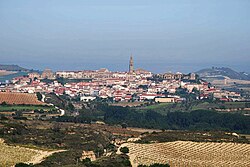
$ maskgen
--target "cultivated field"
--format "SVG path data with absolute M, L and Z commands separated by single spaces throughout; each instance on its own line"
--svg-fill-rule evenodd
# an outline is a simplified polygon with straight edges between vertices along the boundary
M 39 105 L 43 105 L 44 103 L 38 100 L 36 95 L 35 94 L 21 93 L 2 92 L 0 92 L 0 104 L 4 102 L 6 102 L 8 104 L 22 104 Z
M 45 151 L 32 149 L 18 146 L 11 146 L 4 143 L 2 139 L 0 139 L 0 166 L 3 167 L 9 167 L 21 162 L 23 162 L 35 164 L 39 163 L 45 158 L 51 155 L 56 152 L 60 152 L 63 150 L 55 151 Z
M 172 167 L 236 167 L 250 167 L 250 144 L 221 143 L 205 142 L 175 141 L 177 142 L 156 143 L 150 144 L 124 143 L 121 147 L 127 146 L 129 149 L 129 156 L 133 167 L 135 167 L 140 164 L 149 165 L 155 163 L 168 163 Z

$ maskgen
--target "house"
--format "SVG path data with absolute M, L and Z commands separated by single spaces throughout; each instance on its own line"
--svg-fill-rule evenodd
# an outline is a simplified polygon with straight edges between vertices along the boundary
M 157 97 L 163 97 L 163 95 L 161 94 L 154 94 L 146 93 L 148 94 L 143 94 L 139 95 L 141 101 L 142 100 L 152 100 L 156 98 Z
M 80 97 L 80 100 L 86 102 L 92 101 L 96 99 L 96 97 L 88 96 L 84 96 Z
M 155 97 L 155 102 L 164 103 L 172 103 L 176 102 L 176 99 L 172 97 L 157 97 L 156 99 Z

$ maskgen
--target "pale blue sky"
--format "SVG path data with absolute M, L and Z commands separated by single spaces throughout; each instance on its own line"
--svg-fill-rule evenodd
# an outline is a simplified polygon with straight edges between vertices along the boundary
M 67 70 L 96 69 L 104 67 L 114 70 L 127 70 L 129 57 L 133 53 L 136 67 L 141 67 L 155 72 L 176 71 L 186 72 L 199 70 L 204 67 L 219 66 L 231 67 L 237 70 L 250 72 L 250 0 L 245 0 L 0 0 L 0 64 L 18 64 L 25 67 L 42 70 L 47 67 L 57 70 Z

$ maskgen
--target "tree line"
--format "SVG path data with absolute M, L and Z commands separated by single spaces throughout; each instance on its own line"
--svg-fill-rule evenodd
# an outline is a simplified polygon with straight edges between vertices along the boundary
M 237 132 L 250 134 L 250 117 L 239 114 L 233 113 L 220 113 L 215 111 L 207 110 L 197 110 L 189 112 L 170 112 L 169 111 L 167 115 L 163 115 L 153 110 L 139 111 L 134 108 L 126 107 L 114 106 L 110 106 L 104 103 L 99 103 L 95 105 L 95 109 L 87 110 L 80 111 L 79 115 L 75 117 L 70 116 L 58 117 L 57 121 L 69 122 L 90 123 L 99 120 L 111 125 L 124 124 L 134 127 L 161 129 L 184 130 L 220 130 Z

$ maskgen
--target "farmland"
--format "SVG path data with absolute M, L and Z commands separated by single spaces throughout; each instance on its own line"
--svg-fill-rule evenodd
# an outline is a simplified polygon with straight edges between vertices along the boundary
M 44 105 L 44 103 L 38 100 L 36 95 L 35 94 L 21 93 L 16 93 L 4 92 L 0 92 L 0 103 L 4 103 L 4 102 L 8 104 L 21 104 L 38 105 Z
M 218 167 L 223 166 L 238 166 L 245 167 L 250 166 L 250 144 L 228 143 L 201 142 L 182 141 L 177 141 L 173 142 L 157 143 L 147 144 L 129 143 L 125 143 L 120 147 L 125 147 L 125 146 L 129 148 L 129 155 L 132 166 L 136 166 L 140 164 L 149 165 L 155 163 L 160 163 L 162 164 L 167 163 L 174 167 L 185 167 L 189 166 L 196 167 L 205 166 L 203 167 L 210 166 Z
M 2 142 L 2 140 L 1 139 L 0 148 L 0 166 L 3 167 L 7 167 L 12 166 L 16 164 L 21 162 L 34 163 L 39 163 L 46 157 L 54 153 L 53 151 L 45 151 L 34 149 L 18 146 L 14 146 L 8 145 Z

